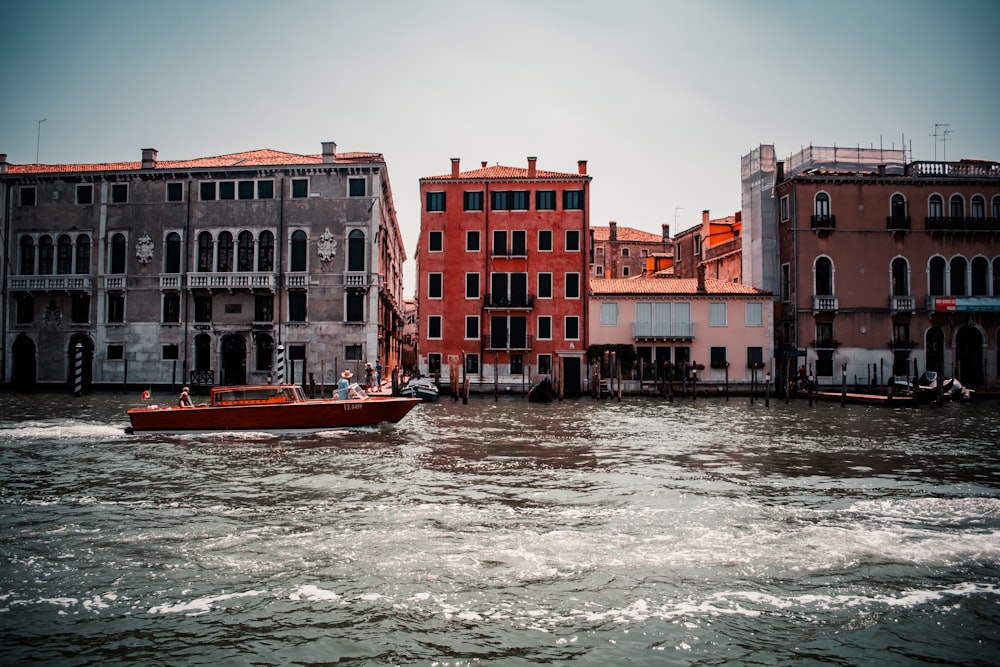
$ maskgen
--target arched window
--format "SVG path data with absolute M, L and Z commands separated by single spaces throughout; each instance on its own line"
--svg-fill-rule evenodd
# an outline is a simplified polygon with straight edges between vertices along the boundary
M 909 296 L 909 268 L 907 260 L 901 257 L 897 257 L 891 263 L 892 296 Z
M 198 272 L 209 272 L 212 270 L 213 250 L 213 239 L 211 233 L 204 231 L 198 235 Z
M 76 238 L 75 255 L 76 253 L 75 264 L 75 274 L 90 274 L 91 242 L 90 235 L 82 234 Z
M 943 197 L 936 193 L 930 196 L 928 202 L 928 217 L 933 218 L 942 218 L 944 214 L 943 211 Z
M 64 234 L 59 237 L 57 243 L 57 248 L 56 269 L 58 274 L 63 275 L 67 275 L 73 272 L 72 266 L 73 262 L 73 251 L 72 242 L 69 236 Z
M 971 265 L 971 294 L 974 296 L 985 296 L 989 295 L 989 262 L 985 257 L 979 256 L 972 260 Z
M 815 285 L 814 294 L 818 296 L 831 296 L 834 294 L 833 289 L 833 265 L 831 260 L 827 257 L 823 256 L 816 259 L 814 267 L 815 278 Z
M 957 296 L 963 296 L 967 294 L 966 283 L 966 272 L 968 264 L 964 257 L 958 256 L 954 256 L 950 263 L 950 295 Z
M 1000 257 L 996 257 L 992 263 L 992 296 L 1000 296 Z
M 934 296 L 941 296 L 945 295 L 945 284 L 946 262 L 942 256 L 933 256 L 929 262 L 929 295 Z
M 1000 195 L 995 195 L 991 201 L 991 217 L 996 221 L 1000 220 Z
M 125 274 L 125 269 L 127 246 L 127 241 L 124 234 L 118 233 L 112 237 L 111 243 L 110 274 Z
M 347 271 L 360 271 L 362 272 L 366 270 L 365 253 L 365 237 L 363 232 L 359 230 L 353 230 L 348 234 L 347 263 Z
M 20 275 L 34 275 L 35 271 L 35 245 L 32 237 L 26 235 L 21 237 L 20 246 Z
M 814 212 L 817 218 L 818 219 L 825 220 L 829 218 L 831 213 L 831 208 L 829 195 L 824 192 L 816 194 L 814 206 Z
M 274 235 L 270 230 L 265 230 L 260 233 L 258 241 L 258 254 L 257 263 L 259 272 L 268 272 L 273 271 L 274 265 Z
M 54 249 L 52 239 L 49 235 L 44 235 L 40 237 L 38 245 L 38 263 L 39 261 L 38 271 L 39 275 L 51 275 L 53 272 Z
M 237 251 L 237 271 L 246 272 L 253 271 L 253 236 L 251 232 L 243 230 L 238 236 Z
M 217 272 L 231 272 L 233 268 L 234 251 L 233 238 L 232 234 L 227 231 L 222 231 L 218 237 L 217 262 Z
M 897 227 L 906 221 L 907 215 L 907 207 L 905 198 L 902 194 L 896 193 L 891 197 L 890 204 L 890 216 L 893 226 Z
M 984 219 L 986 216 L 985 200 L 983 196 L 977 194 L 972 197 L 970 203 L 970 216 L 975 219 L 980 220 Z
M 164 272 L 170 274 L 176 274 L 181 272 L 181 237 L 177 232 L 172 232 L 167 235 L 165 242 Z
M 949 201 L 949 217 L 956 219 L 960 219 L 965 217 L 965 212 L 964 199 L 958 193 L 952 195 Z
M 291 237 L 291 244 L 290 271 L 307 271 L 307 236 L 305 232 L 301 230 L 296 230 Z

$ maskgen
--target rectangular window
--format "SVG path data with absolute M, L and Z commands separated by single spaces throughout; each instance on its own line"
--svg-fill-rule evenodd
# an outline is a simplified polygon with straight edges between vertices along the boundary
M 466 273 L 466 291 L 465 295 L 467 299 L 478 299 L 480 295 L 480 273 Z
M 493 191 L 491 194 L 491 210 L 510 210 L 509 196 L 509 192 L 505 191 Z
M 36 188 L 33 186 L 25 186 L 20 188 L 19 192 L 20 194 L 20 206 L 36 206 Z
M 236 185 L 234 181 L 223 181 L 218 183 L 218 194 L 220 200 L 235 200 L 235 187 Z
M 199 193 L 200 192 L 200 201 L 211 201 L 216 199 L 216 182 L 204 181 L 200 183 Z
M 552 340 L 552 316 L 538 316 L 537 336 L 539 340 Z
M 539 251 L 552 251 L 552 230 L 540 230 L 538 233 L 538 247 Z
M 115 183 L 111 185 L 111 202 L 116 204 L 127 203 L 128 199 L 128 185 L 125 183 Z
M 80 205 L 89 205 L 93 203 L 93 185 L 87 184 L 76 186 L 76 203 Z
M 441 359 L 442 355 L 439 353 L 428 353 L 428 373 L 434 376 L 439 376 L 441 372 Z
M 538 373 L 544 375 L 550 374 L 552 369 L 551 358 L 551 354 L 538 354 Z
M 465 354 L 465 372 L 468 374 L 475 374 L 479 373 L 479 354 Z
M 179 202 L 183 201 L 183 183 L 175 182 L 167 183 L 166 188 L 166 201 L 171 202 Z
M 529 206 L 529 195 L 528 191 L 511 191 L 510 196 L 511 210 L 528 210 Z
M 289 321 L 294 322 L 305 322 L 307 317 L 307 301 L 305 292 L 290 292 L 288 295 L 288 309 Z
M 555 190 L 548 190 L 540 191 L 542 190 L 536 192 L 536 210 L 555 210 L 556 207 L 555 202 Z
M 507 241 L 507 230 L 494 230 L 493 235 L 493 243 L 492 256 L 505 256 L 508 254 Z
M 243 180 L 238 182 L 238 198 L 241 200 L 248 200 L 254 198 L 255 190 L 255 185 L 254 181 L 248 180 Z
M 565 340 L 579 340 L 579 316 L 565 316 Z
M 32 295 L 24 293 L 14 293 L 15 309 L 16 311 L 15 320 L 17 324 L 31 324 L 34 320 L 34 299 Z
M 166 293 L 163 296 L 162 322 L 167 323 L 180 323 L 180 298 L 178 293 Z
M 365 196 L 367 192 L 366 187 L 366 180 L 363 178 L 350 178 L 348 185 L 348 194 L 352 197 L 361 197 Z
M 291 179 L 291 198 L 308 198 L 308 179 L 303 178 Z
M 710 368 L 723 369 L 727 367 L 727 348 L 723 346 L 712 346 L 710 349 Z
M 443 232 L 439 230 L 428 231 L 428 252 L 443 252 Z
M 600 315 L 601 319 L 601 326 L 618 326 L 618 302 L 602 302 L 601 305 Z
M 79 324 L 88 323 L 90 319 L 90 295 L 86 293 L 74 292 L 72 299 L 71 314 L 71 322 Z
M 511 233 L 511 256 L 523 257 L 527 256 L 526 239 L 526 230 L 513 230 Z
M 521 354 L 510 354 L 510 373 L 513 375 L 523 374 L 524 370 L 524 356 Z
M 162 346 L 161 351 L 161 360 L 179 360 L 179 346 L 176 344 L 167 344 Z
M 269 323 L 273 322 L 273 310 L 274 298 L 273 294 L 255 295 L 254 322 L 265 323 Z
M 763 348 L 758 346 L 756 347 L 747 347 L 747 368 L 763 368 Z
M 107 360 L 124 360 L 124 345 L 120 344 L 109 344 L 107 347 Z
M 467 315 L 465 319 L 466 323 L 465 330 L 465 340 L 478 340 L 480 336 L 479 331 L 479 324 L 480 320 L 479 316 L 473 315 Z
M 432 315 L 428 317 L 428 324 L 427 335 L 428 339 L 440 340 L 442 337 L 442 317 L 439 315 Z
M 724 302 L 713 302 L 709 304 L 709 326 L 718 327 L 723 327 L 727 326 L 727 304 Z
M 118 293 L 113 293 L 108 295 L 107 300 L 107 323 L 123 323 L 125 320 L 125 299 L 124 294 Z
M 563 192 L 563 210 L 583 210 L 583 190 L 567 190 Z
M 566 240 L 566 251 L 571 252 L 580 251 L 580 234 L 579 230 L 567 230 L 565 238 Z
M 565 274 L 565 298 L 570 299 L 576 299 L 580 298 L 580 274 L 578 273 L 569 272 Z
M 446 201 L 444 192 L 426 192 L 426 211 L 433 212 L 442 212 L 446 210 Z
M 365 294 L 352 291 L 347 293 L 345 302 L 346 310 L 346 321 L 360 323 L 365 321 Z
M 345 361 L 361 361 L 363 357 L 362 352 L 362 345 L 358 344 L 350 344 L 345 346 Z
M 781 196 L 780 203 L 780 220 L 785 221 L 789 220 L 789 195 Z
M 468 230 L 466 233 L 466 250 L 469 252 L 478 252 L 480 249 L 480 232 L 477 230 Z
M 464 211 L 483 211 L 483 191 L 465 191 L 463 198 Z
M 273 199 L 274 195 L 274 184 L 273 180 L 261 180 L 256 182 L 257 192 L 257 199 Z
M 781 265 L 781 273 L 780 296 L 782 302 L 788 302 L 790 299 L 790 264 L 786 263 Z
M 537 278 L 538 286 L 537 292 L 539 299 L 552 299 L 552 273 L 539 273 Z
M 442 282 L 443 278 L 441 273 L 437 272 L 428 273 L 428 299 L 442 299 Z
M 763 304 L 758 302 L 749 302 L 745 304 L 746 322 L 746 327 L 760 327 L 764 326 Z
M 212 318 L 212 298 L 209 296 L 194 296 L 195 322 L 204 323 L 211 322 Z

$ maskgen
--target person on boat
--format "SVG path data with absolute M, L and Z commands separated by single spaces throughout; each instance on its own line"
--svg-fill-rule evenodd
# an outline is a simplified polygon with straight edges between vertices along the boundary
M 194 407 L 193 402 L 189 394 L 189 387 L 184 386 L 179 396 L 178 403 L 178 407 L 184 408 L 187 407 Z
M 338 398 L 341 400 L 347 400 L 350 396 L 348 391 L 351 383 L 350 381 L 352 374 L 350 370 L 346 370 L 341 373 L 341 377 L 338 383 Z

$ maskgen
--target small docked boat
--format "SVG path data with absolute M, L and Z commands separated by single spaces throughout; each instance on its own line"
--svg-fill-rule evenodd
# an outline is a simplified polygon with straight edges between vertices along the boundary
M 418 398 L 423 401 L 436 401 L 439 396 L 439 389 L 433 379 L 425 377 L 423 378 L 413 378 L 399 390 L 400 396 Z
M 358 384 L 352 384 L 347 391 L 348 399 L 308 399 L 298 384 L 222 386 L 212 388 L 209 404 L 186 407 L 153 405 L 133 408 L 127 411 L 131 425 L 126 432 L 181 433 L 215 431 L 256 431 L 274 433 L 314 432 L 323 430 L 398 422 L 421 401 L 413 398 L 384 396 L 370 397 Z
M 528 393 L 528 398 L 529 402 L 546 403 L 552 402 L 555 397 L 555 390 L 550 379 L 547 375 L 538 382 L 530 387 Z

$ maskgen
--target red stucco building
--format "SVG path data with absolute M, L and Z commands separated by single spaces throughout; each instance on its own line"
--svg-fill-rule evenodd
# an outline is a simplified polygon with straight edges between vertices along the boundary
M 586 171 L 586 161 L 579 161 L 576 174 L 538 169 L 536 157 L 528 157 L 526 168 L 481 164 L 477 169 L 462 172 L 459 158 L 453 158 L 450 173 L 420 179 L 421 229 L 416 255 L 418 324 L 418 371 L 455 387 L 467 379 L 471 391 L 522 390 L 542 376 L 549 375 L 566 396 L 584 391 L 588 323 L 585 298 L 590 261 L 589 234 L 589 190 L 591 178 Z

